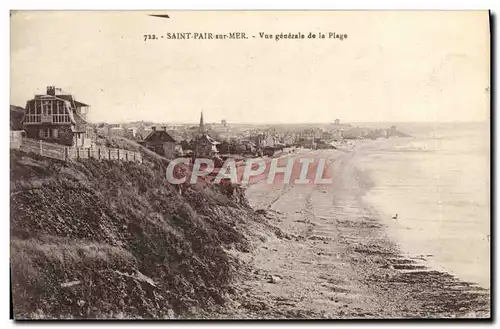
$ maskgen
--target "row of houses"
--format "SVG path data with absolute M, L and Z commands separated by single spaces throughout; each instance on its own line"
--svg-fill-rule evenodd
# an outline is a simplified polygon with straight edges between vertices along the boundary
M 329 141 L 338 141 L 343 139 L 343 129 L 339 128 L 340 124 L 337 119 L 331 130 L 306 129 L 290 132 L 277 132 L 272 129 L 262 130 L 251 128 L 235 133 L 224 119 L 220 125 L 205 125 L 202 112 L 200 118 L 199 126 L 172 125 L 152 126 L 129 126 L 117 124 L 107 124 L 93 125 L 86 120 L 91 107 L 73 96 L 54 86 L 47 86 L 45 94 L 35 95 L 33 99 L 27 101 L 22 122 L 23 133 L 26 137 L 69 146 L 89 148 L 93 146 L 97 136 L 119 136 L 135 140 L 142 145 L 165 157 L 171 158 L 181 155 L 191 155 L 201 157 L 218 157 L 220 152 L 235 152 L 256 154 L 261 150 L 272 150 L 294 145 L 309 147 L 314 146 L 318 140 Z

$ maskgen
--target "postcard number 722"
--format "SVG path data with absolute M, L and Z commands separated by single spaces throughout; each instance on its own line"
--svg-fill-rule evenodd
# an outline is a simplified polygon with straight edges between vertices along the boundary
M 144 34 L 143 37 L 144 37 L 144 41 L 151 40 L 155 40 L 159 38 L 154 34 Z

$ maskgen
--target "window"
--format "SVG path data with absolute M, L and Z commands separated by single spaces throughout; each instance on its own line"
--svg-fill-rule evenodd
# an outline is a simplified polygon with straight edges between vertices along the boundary
M 53 111 L 54 115 L 53 118 L 53 122 L 57 123 L 70 122 L 69 117 L 66 106 L 67 106 L 63 101 L 57 100 L 53 106 Z
M 52 115 L 52 110 L 51 103 L 53 102 L 49 101 L 43 101 L 42 104 L 42 113 L 45 115 Z
M 31 100 L 33 101 L 29 101 L 27 105 L 27 110 L 25 119 L 27 123 L 34 123 L 41 122 L 41 117 L 39 112 L 37 112 L 37 103 L 39 103 L 35 100 Z
M 56 129 L 47 128 L 45 129 L 40 129 L 39 132 L 39 138 L 43 139 L 48 138 L 57 138 L 58 136 L 58 130 Z

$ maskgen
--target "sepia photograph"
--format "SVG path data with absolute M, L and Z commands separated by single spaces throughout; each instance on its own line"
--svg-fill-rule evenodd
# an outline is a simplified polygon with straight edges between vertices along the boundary
M 10 10 L 10 30 L 10 301 L 13 320 L 394 320 L 445 319 L 492 320 L 491 146 L 491 48 L 492 14 L 487 10 L 352 11 L 318 10 L 130 10 L 126 11 Z

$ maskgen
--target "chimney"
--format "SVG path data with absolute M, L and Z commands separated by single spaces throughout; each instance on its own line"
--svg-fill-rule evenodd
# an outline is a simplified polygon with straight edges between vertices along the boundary
M 156 131 L 156 126 L 152 126 L 151 129 L 152 127 L 152 131 Z
M 46 90 L 46 94 L 49 95 L 55 96 L 55 86 L 47 86 Z

